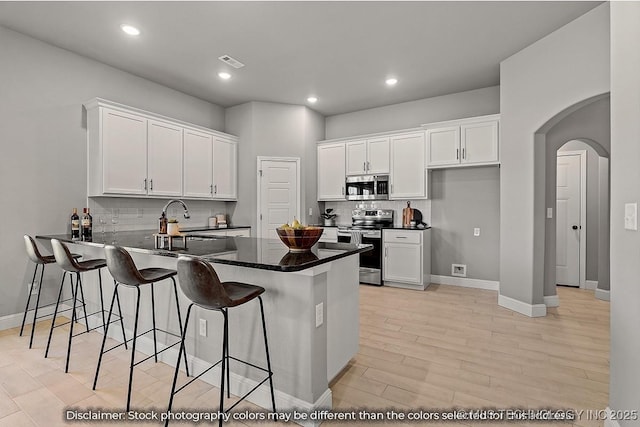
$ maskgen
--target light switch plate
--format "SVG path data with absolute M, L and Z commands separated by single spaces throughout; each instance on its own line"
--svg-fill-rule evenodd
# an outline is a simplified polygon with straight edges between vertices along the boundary
M 625 205 L 624 228 L 630 230 L 637 231 L 637 203 L 627 203 Z
M 480 228 L 474 228 L 474 236 L 476 237 L 480 236 Z
M 205 337 L 207 336 L 207 320 L 205 319 L 199 319 L 199 335 Z
M 315 306 L 316 327 L 320 327 L 323 323 L 323 301 Z

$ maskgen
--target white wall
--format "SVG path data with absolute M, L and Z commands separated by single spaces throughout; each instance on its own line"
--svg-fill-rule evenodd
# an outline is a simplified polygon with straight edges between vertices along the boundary
M 483 115 L 500 113 L 500 93 L 499 86 L 485 88 L 391 105 L 332 116 L 326 117 L 326 138 L 331 139 L 363 134 L 397 130 L 417 127 L 422 124 Z
M 609 91 L 609 4 L 603 4 L 507 59 L 501 63 L 501 165 L 500 198 L 503 202 L 500 209 L 500 294 L 528 305 L 543 304 L 544 258 L 544 231 L 545 212 L 544 197 L 537 196 L 534 168 L 538 153 L 534 149 L 534 134 L 550 119 L 567 108 L 586 99 Z M 545 162 L 543 156 L 538 160 Z
M 12 220 L 0 222 L 0 269 L 2 276 L 0 287 L 0 317 L 23 311 L 26 298 L 26 282 L 31 279 L 32 266 L 27 263 L 22 234 L 55 233 L 66 232 L 71 209 L 86 207 L 86 127 L 82 103 L 97 96 L 223 131 L 224 111 L 220 107 L 83 57 L 0 27 L 0 109 L 0 142 L 4 159 L 0 172 L 1 214 Z M 59 280 L 59 271 L 55 266 L 47 267 L 47 284 L 56 287 Z
M 640 350 L 640 339 L 638 333 L 640 318 L 640 233 L 636 231 L 624 230 L 624 204 L 640 202 L 640 169 L 638 165 L 640 158 L 640 53 L 638 47 L 640 43 L 640 2 L 611 2 L 611 296 L 610 407 L 614 410 L 640 411 L 640 366 L 637 361 Z M 639 426 L 638 419 L 631 421 L 619 421 L 621 426 Z
M 297 157 L 301 159 L 301 217 L 304 223 L 316 223 L 319 209 L 316 199 L 316 141 L 324 139 L 324 117 L 304 106 L 261 102 L 251 102 L 226 109 L 226 131 L 239 137 L 238 191 L 239 199 L 235 207 L 229 212 L 235 224 L 249 224 L 257 231 L 257 213 L 257 156 L 290 157 Z M 315 214 L 311 217 L 307 216 L 310 207 Z

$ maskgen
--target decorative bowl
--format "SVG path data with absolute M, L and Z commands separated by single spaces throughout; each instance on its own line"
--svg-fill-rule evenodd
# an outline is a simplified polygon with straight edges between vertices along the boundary
M 323 232 L 323 228 L 319 227 L 306 227 L 301 229 L 287 228 L 277 228 L 276 231 L 281 241 L 288 247 L 291 252 L 304 252 L 309 251 L 312 246 L 319 240 Z

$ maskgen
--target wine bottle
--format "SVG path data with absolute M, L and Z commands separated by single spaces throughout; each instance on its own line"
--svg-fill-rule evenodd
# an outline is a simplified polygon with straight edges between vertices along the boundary
M 77 213 L 77 208 L 73 208 L 72 214 L 71 217 L 71 231 L 72 239 L 79 239 L 80 237 L 80 219 Z
M 90 215 L 89 208 L 84 208 L 83 210 L 82 225 L 82 236 L 83 240 L 91 240 L 92 238 L 92 216 Z

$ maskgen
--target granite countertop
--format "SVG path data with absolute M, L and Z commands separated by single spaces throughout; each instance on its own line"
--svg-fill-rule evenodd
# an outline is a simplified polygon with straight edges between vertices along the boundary
M 37 235 L 36 238 L 46 240 L 57 239 L 63 242 L 101 248 L 109 244 L 121 246 L 132 252 L 163 256 L 176 257 L 183 255 L 200 257 L 210 262 L 262 269 L 289 272 L 299 271 L 316 266 L 351 255 L 371 250 L 371 245 L 355 245 L 344 243 L 318 243 L 312 247 L 310 252 L 299 253 L 289 252 L 288 248 L 279 240 L 247 237 L 229 237 L 219 236 L 197 237 L 197 240 L 187 240 L 187 248 L 183 247 L 182 239 L 175 239 L 173 250 L 155 248 L 154 236 L 155 230 L 144 230 L 140 231 L 126 231 L 118 232 L 114 238 L 114 233 L 95 233 L 91 241 L 72 240 L 71 234 L 53 235 Z M 195 230 L 192 234 L 197 235 Z

